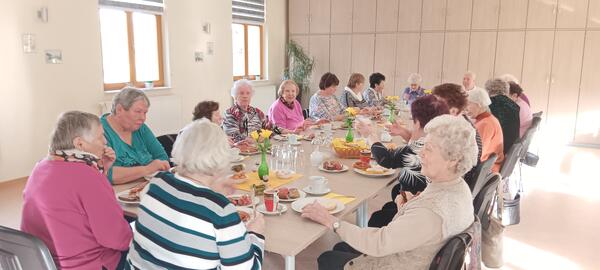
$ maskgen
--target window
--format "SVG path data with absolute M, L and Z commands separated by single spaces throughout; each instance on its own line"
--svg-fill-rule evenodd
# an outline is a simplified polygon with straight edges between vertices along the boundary
M 258 79 L 263 78 L 263 27 L 259 25 L 232 23 L 233 71 L 234 80 L 243 78 L 252 79 Z
M 251 79 L 259 79 L 264 78 L 264 59 L 263 55 L 264 51 L 263 40 L 263 24 L 265 20 L 265 0 L 232 0 L 232 17 L 233 21 L 232 28 L 233 68 L 233 80 L 244 78 Z
M 145 87 L 145 83 L 152 82 L 153 86 L 164 86 L 164 75 L 162 27 L 162 1 L 153 0 L 148 6 L 143 5 L 145 0 L 132 2 L 128 0 L 100 0 L 101 7 L 99 11 L 103 67 L 104 90 L 117 90 L 129 85 L 141 88 Z

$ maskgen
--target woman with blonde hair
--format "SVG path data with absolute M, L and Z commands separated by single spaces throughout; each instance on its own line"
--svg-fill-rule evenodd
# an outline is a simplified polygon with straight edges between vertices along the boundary
M 281 129 L 282 133 L 292 133 L 301 131 L 313 122 L 310 120 L 304 120 L 301 104 L 296 99 L 299 92 L 299 87 L 293 80 L 285 80 L 280 85 L 277 93 L 279 98 L 270 106 L 268 113 L 268 117 L 270 122 Z
M 350 77 L 348 83 L 340 97 L 340 102 L 343 108 L 351 107 L 364 108 L 368 106 L 367 101 L 363 98 L 362 93 L 365 83 L 365 78 L 362 74 L 358 73 L 353 73 Z

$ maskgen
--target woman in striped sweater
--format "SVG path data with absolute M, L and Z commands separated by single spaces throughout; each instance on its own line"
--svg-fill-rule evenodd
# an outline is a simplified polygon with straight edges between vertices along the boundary
M 175 142 L 172 154 L 175 163 L 179 165 L 176 175 L 166 172 L 160 173 L 151 182 L 146 196 L 142 198 L 139 209 L 138 218 L 134 230 L 134 237 L 127 260 L 133 269 L 261 269 L 264 252 L 264 218 L 259 214 L 246 224 L 242 222 L 234 205 L 221 193 L 232 186 L 225 180 L 218 180 L 223 174 L 233 157 L 228 144 L 226 134 L 217 126 L 205 118 L 193 122 L 184 128 Z

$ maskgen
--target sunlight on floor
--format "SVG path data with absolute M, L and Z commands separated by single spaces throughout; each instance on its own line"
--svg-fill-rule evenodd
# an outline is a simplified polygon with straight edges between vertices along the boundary
M 513 239 L 506 237 L 504 239 L 504 250 L 505 266 L 501 269 L 512 270 L 539 269 L 549 269 L 572 270 L 583 269 L 576 263 L 557 254 L 552 253 Z

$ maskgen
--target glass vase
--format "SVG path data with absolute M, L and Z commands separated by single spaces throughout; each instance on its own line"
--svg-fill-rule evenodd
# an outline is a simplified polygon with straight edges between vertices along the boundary
M 261 152 L 261 163 L 259 167 L 258 168 L 258 172 L 259 180 L 260 178 L 263 182 L 267 182 L 269 177 L 269 167 L 266 158 L 266 149 L 262 151 Z

